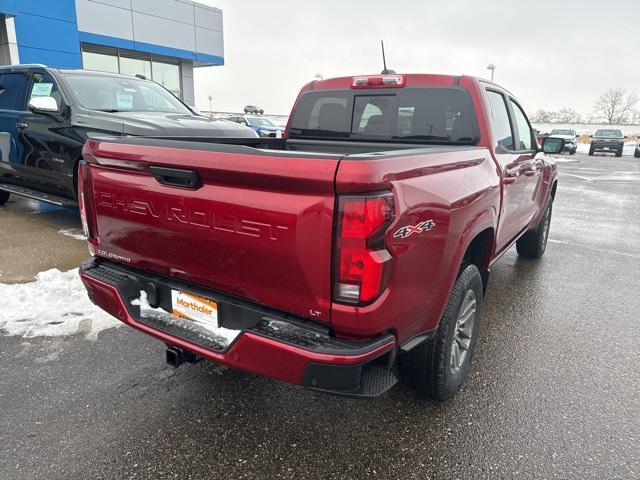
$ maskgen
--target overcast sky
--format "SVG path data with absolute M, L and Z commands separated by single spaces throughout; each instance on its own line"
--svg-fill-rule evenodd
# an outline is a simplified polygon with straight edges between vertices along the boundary
M 488 76 L 487 64 L 496 64 L 495 81 L 516 94 L 530 114 L 540 108 L 556 110 L 566 105 L 588 115 L 598 94 L 609 87 L 622 87 L 640 94 L 640 0 L 412 0 L 326 0 L 315 2 L 284 0 L 265 1 L 245 0 L 198 0 L 224 10 L 225 66 L 196 69 L 196 106 L 208 110 L 208 94 L 213 95 L 213 108 L 217 111 L 240 111 L 245 104 L 255 104 L 274 114 L 288 114 L 299 89 L 319 72 L 325 77 L 377 73 L 382 69 L 379 41 L 384 38 L 388 65 L 399 73 L 444 73 Z

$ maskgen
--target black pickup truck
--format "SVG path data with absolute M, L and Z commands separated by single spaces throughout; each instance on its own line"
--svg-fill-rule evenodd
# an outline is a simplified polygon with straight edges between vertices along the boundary
M 598 129 L 592 139 L 589 151 L 589 155 L 592 156 L 597 152 L 608 153 L 615 153 L 616 157 L 622 157 L 624 146 L 624 136 L 621 130 L 617 129 Z
M 143 78 L 94 71 L 53 69 L 40 65 L 0 66 L 0 205 L 7 201 L 11 193 L 25 196 L 63 206 L 77 206 L 77 168 L 83 145 L 87 139 L 102 136 L 169 136 L 254 138 L 258 135 L 251 129 L 226 120 L 216 120 L 201 116 L 159 84 Z

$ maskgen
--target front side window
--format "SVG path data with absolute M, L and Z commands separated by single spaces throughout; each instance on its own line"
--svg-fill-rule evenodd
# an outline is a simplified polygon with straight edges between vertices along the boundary
M 0 110 L 23 110 L 25 103 L 25 95 L 27 87 L 27 76 L 23 73 L 7 73 L 3 74 L 0 74 Z
M 30 100 L 36 97 L 53 97 L 59 106 L 62 104 L 62 96 L 54 80 L 50 74 L 37 72 L 32 75 L 32 81 L 30 91 L 28 98 Z
M 499 144 L 500 145 L 508 150 L 515 150 L 512 131 L 507 108 L 503 95 L 499 93 L 491 91 L 487 91 L 491 114 L 493 120 L 494 132 Z
M 121 112 L 134 111 L 191 114 L 190 110 L 170 93 L 160 86 L 150 81 L 141 80 L 134 78 L 126 78 L 103 75 L 71 74 L 65 74 L 64 77 L 70 89 L 78 104 L 87 109 L 111 112 Z
M 511 105 L 514 113 L 516 128 L 518 129 L 519 139 L 519 144 L 517 150 L 522 151 L 527 151 L 532 150 L 532 131 L 525 115 L 520 106 L 511 100 Z

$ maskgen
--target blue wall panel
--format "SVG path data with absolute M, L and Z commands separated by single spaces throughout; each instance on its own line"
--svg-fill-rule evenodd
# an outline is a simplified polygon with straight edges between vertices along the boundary
M 51 67 L 70 68 L 81 68 L 82 64 L 75 6 L 75 0 L 14 0 L 10 6 L 17 6 L 18 13 L 14 13 L 14 18 L 20 63 L 43 63 Z
M 76 24 L 77 22 L 75 0 L 14 0 L 18 7 L 20 13 L 40 16 L 70 22 Z

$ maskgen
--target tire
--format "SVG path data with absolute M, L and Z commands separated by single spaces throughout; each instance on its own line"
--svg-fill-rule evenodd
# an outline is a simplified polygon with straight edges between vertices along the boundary
M 640 158 L 640 148 L 638 149 L 636 149 L 634 153 L 634 157 L 636 158 Z
M 569 151 L 570 155 L 572 155 L 576 154 L 577 150 L 577 148 L 575 148 Z
M 10 193 L 3 190 L 0 190 L 0 205 L 4 205 L 8 200 L 10 196 Z
M 618 157 L 622 157 L 623 153 L 623 150 L 621 149 L 617 152 L 616 152 L 615 156 Z
M 588 154 L 590 156 L 594 156 L 594 151 L 591 147 Z
M 545 252 L 547 243 L 552 213 L 552 203 L 550 202 L 544 212 L 536 228 L 525 233 L 516 243 L 516 247 L 518 254 L 522 257 L 527 258 L 538 259 L 542 257 Z
M 474 264 L 463 264 L 450 295 L 445 311 L 438 328 L 434 336 L 398 358 L 400 376 L 404 383 L 421 394 L 438 401 L 443 401 L 453 396 L 461 387 L 469 369 L 479 334 L 483 295 L 483 283 L 481 273 Z M 455 347 L 458 353 L 457 358 L 453 353 Z M 464 315 L 468 317 L 466 321 L 459 323 L 460 320 L 464 320 Z

